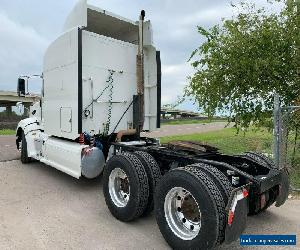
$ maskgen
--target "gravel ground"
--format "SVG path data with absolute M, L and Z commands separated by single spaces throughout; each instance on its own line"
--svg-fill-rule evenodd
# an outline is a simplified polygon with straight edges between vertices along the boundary
M 78 180 L 43 164 L 37 162 L 25 165 L 21 164 L 19 160 L 0 162 L 0 249 L 134 249 L 169 249 L 158 229 L 153 215 L 146 218 L 142 218 L 132 223 L 123 223 L 114 219 L 108 210 L 105 203 L 102 190 L 102 177 L 93 181 Z M 300 200 L 290 200 L 281 208 L 272 207 L 260 215 L 248 218 L 248 226 L 245 233 L 250 234 L 295 234 L 300 235 Z M 238 241 L 218 249 L 241 249 Z M 290 249 L 286 247 L 277 249 Z

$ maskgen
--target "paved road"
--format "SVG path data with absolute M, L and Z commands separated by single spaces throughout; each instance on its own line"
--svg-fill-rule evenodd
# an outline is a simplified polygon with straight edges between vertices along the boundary
M 0 136 L 0 162 L 2 161 L 6 161 L 18 159 L 20 158 L 20 154 L 16 147 L 16 138 L 17 137 L 8 135 L 9 136 Z
M 159 129 L 153 132 L 149 133 L 144 134 L 150 137 L 154 137 L 157 138 L 166 136 L 181 135 L 192 134 L 199 133 L 203 133 L 213 131 L 222 130 L 229 123 L 225 122 L 212 122 L 214 123 L 201 124 L 201 123 L 197 124 L 193 124 L 173 125 L 164 125 Z
M 93 181 L 77 180 L 43 164 L 37 162 L 26 165 L 22 165 L 19 160 L 4 162 L 0 162 L 0 249 L 134 249 L 169 249 L 159 231 L 153 216 L 140 219 L 132 223 L 123 223 L 113 218 L 106 207 L 103 195 L 101 178 Z M 248 227 L 245 233 L 254 234 L 296 234 L 300 237 L 300 200 L 289 200 L 282 208 L 273 207 L 261 215 L 254 217 L 249 217 Z M 237 241 L 228 246 L 223 246 L 220 250 L 242 249 Z

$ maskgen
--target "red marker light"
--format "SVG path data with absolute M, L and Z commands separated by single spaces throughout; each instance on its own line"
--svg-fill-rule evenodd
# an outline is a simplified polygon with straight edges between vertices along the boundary
M 79 138 L 79 142 L 82 146 L 84 143 L 84 135 L 85 134 L 81 133 Z
M 234 215 L 234 214 L 230 209 L 228 219 L 228 225 L 231 225 L 233 221 Z
M 245 189 L 243 189 L 243 196 L 244 198 L 248 196 L 249 194 L 247 190 Z

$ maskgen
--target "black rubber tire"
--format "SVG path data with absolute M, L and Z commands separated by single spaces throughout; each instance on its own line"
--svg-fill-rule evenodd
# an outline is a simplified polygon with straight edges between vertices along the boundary
M 242 156 L 258 164 L 270 169 L 275 169 L 276 167 L 275 163 L 268 157 L 263 154 L 258 152 L 254 152 L 250 151 L 243 154 Z M 264 208 L 257 210 L 255 210 L 255 207 L 251 207 L 250 205 L 248 215 L 250 215 L 250 216 L 259 214 L 264 211 L 266 210 L 275 203 L 276 200 L 274 200 L 270 202 Z
M 160 169 L 155 159 L 149 153 L 142 151 L 136 151 L 135 154 L 140 160 L 142 163 L 146 171 L 148 179 L 149 185 L 149 196 L 147 205 L 145 210 L 141 216 L 143 216 L 143 217 L 148 215 L 153 211 L 154 207 L 154 195 L 156 188 L 157 185 L 161 177 L 161 174 Z
M 242 155 L 250 160 L 262 165 L 268 168 L 276 168 L 276 166 L 272 159 L 271 159 L 263 154 L 258 152 L 246 152 L 246 153 Z
M 157 188 L 155 195 L 155 207 L 156 221 L 163 236 L 170 246 L 174 249 L 210 249 L 215 247 L 223 241 L 224 236 L 225 214 L 225 204 L 218 188 L 212 180 L 207 174 L 193 166 L 188 166 L 183 168 L 177 168 L 166 173 L 162 178 Z M 166 219 L 164 209 L 164 202 L 167 194 L 173 187 L 181 187 L 191 192 L 197 202 L 201 212 L 201 228 L 197 236 L 191 240 L 184 240 L 176 236 L 170 228 Z
M 104 169 L 103 176 L 103 190 L 106 203 L 110 211 L 114 217 L 121 221 L 127 222 L 135 219 L 141 216 L 145 210 L 148 202 L 149 192 L 149 186 L 148 181 L 147 174 L 141 162 L 135 154 L 129 153 L 124 153 L 112 156 L 107 163 Z M 125 172 L 128 177 L 130 185 L 130 197 L 128 202 L 125 207 L 119 207 L 115 205 L 111 198 L 109 191 L 109 178 L 111 171 L 116 168 L 120 168 Z
M 193 164 L 193 166 L 200 169 L 208 175 L 209 175 L 219 189 L 223 197 L 223 199 L 225 203 L 226 206 L 228 202 L 228 201 L 232 191 L 233 191 L 233 187 L 229 180 L 224 173 L 223 174 L 220 170 L 213 166 L 202 163 Z
M 191 166 L 184 167 L 190 171 L 194 174 L 200 179 L 203 179 L 206 184 L 210 188 L 215 201 L 217 206 L 219 221 L 219 231 L 218 235 L 217 244 L 218 245 L 224 242 L 225 236 L 226 216 L 225 207 L 226 209 L 226 204 L 224 201 L 221 190 L 211 177 L 208 175 L 202 170 L 191 165 Z M 206 180 L 207 176 L 209 180 Z M 214 185 L 211 184 L 213 183 Z
M 32 158 L 28 157 L 27 147 L 27 143 L 25 135 L 23 131 L 22 130 L 21 139 L 21 162 L 24 164 L 30 163 Z

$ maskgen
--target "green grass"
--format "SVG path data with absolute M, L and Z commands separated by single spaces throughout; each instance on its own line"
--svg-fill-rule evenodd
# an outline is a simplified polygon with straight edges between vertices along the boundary
M 205 119 L 201 120 L 197 119 L 185 119 L 181 120 L 171 120 L 163 121 L 161 125 L 163 126 L 166 125 L 175 125 L 192 124 L 205 124 L 215 122 L 227 122 L 227 120 L 225 119 Z
M 7 129 L 0 129 L 0 135 L 15 135 L 16 134 L 15 130 Z
M 296 188 L 298 188 L 299 190 L 300 186 L 300 171 L 298 166 L 298 170 L 294 170 L 290 171 L 290 182 L 291 182 L 293 187 Z
M 174 136 L 166 137 L 161 138 L 161 143 L 166 143 L 171 141 L 184 140 L 202 142 L 219 148 L 221 152 L 228 154 L 237 154 L 242 153 L 248 151 L 257 151 L 265 153 L 272 153 L 273 136 L 271 132 L 266 129 L 254 130 L 250 130 L 245 133 L 241 132 L 237 134 L 235 128 L 229 128 L 218 131 L 198 134 Z M 300 189 L 300 152 L 297 152 L 294 162 L 293 167 L 290 171 L 290 179 L 293 186 Z M 292 143 L 289 143 L 288 152 L 288 161 L 290 161 L 291 149 Z
M 241 131 L 238 135 L 235 128 L 227 128 L 219 131 L 204 133 L 197 134 L 185 135 L 166 137 L 161 138 L 161 143 L 166 143 L 172 141 L 181 140 L 185 140 L 201 142 L 209 144 L 215 146 L 219 148 L 221 152 L 228 154 L 236 154 L 241 153 L 247 151 L 262 151 L 267 153 L 271 153 L 272 143 L 272 134 L 264 129 L 256 131 L 250 130 L 245 134 Z

